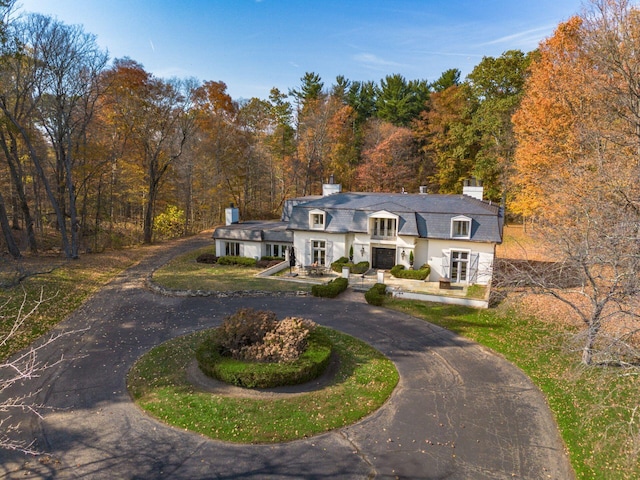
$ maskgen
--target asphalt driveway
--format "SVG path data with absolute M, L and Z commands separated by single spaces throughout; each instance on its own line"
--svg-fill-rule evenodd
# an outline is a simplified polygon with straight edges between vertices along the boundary
M 0 451 L 0 478 L 179 479 L 344 479 L 383 478 L 431 479 L 569 479 L 574 477 L 546 399 L 521 371 L 490 351 L 450 332 L 406 315 L 369 306 L 357 292 L 332 300 L 309 297 L 276 298 L 165 297 L 153 293 L 144 288 L 144 278 L 156 267 L 180 252 L 211 242 L 208 237 L 201 236 L 179 242 L 119 276 L 58 327 L 78 332 L 62 338 L 42 354 L 54 361 L 64 352 L 67 362 L 9 394 L 19 394 L 21 389 L 40 389 L 37 400 L 47 406 L 43 420 L 25 414 L 22 425 L 24 439 L 36 439 L 36 446 L 49 453 L 41 457 L 28 457 L 15 452 Z M 399 386 L 381 409 L 357 424 L 308 439 L 273 445 L 239 445 L 215 441 L 156 422 L 133 404 L 126 390 L 125 376 L 136 359 L 152 347 L 178 335 L 218 325 L 222 318 L 242 306 L 273 310 L 280 316 L 299 315 L 363 339 L 393 360 L 400 374 Z

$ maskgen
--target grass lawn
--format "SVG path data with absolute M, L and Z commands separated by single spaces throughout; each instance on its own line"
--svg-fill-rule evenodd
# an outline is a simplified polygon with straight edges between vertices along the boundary
M 566 339 L 573 331 L 567 328 L 530 318 L 523 318 L 512 311 L 490 310 L 477 310 L 456 306 L 450 306 L 403 300 L 385 300 L 385 306 L 413 315 L 458 333 L 490 348 L 521 368 L 544 393 L 555 416 L 578 478 L 583 479 L 640 479 L 640 375 L 638 370 L 614 368 L 584 367 L 579 363 L 580 353 L 566 349 Z
M 174 426 L 200 433 L 211 438 L 240 443 L 275 443 L 307 437 L 351 424 L 376 410 L 386 401 L 398 382 L 398 374 L 393 363 L 376 350 L 359 340 L 334 330 L 318 326 L 331 338 L 334 352 L 340 357 L 340 366 L 333 382 L 328 386 L 319 390 L 285 398 L 269 399 L 237 398 L 196 391 L 187 379 L 186 368 L 194 358 L 197 345 L 209 334 L 206 330 L 172 340 L 151 350 L 135 364 L 128 377 L 128 389 L 138 405 L 156 417 Z
M 35 312 L 24 324 L 10 342 L 0 346 L 0 361 L 21 350 L 46 333 L 76 309 L 92 294 L 123 270 L 140 260 L 150 250 L 146 248 L 136 248 L 97 254 L 83 255 L 78 260 L 64 260 L 59 257 L 26 257 L 20 261 L 20 268 L 28 272 L 44 272 L 32 276 L 17 286 L 9 288 L 0 288 L 0 339 L 4 339 L 10 330 L 16 315 L 22 306 L 24 314 L 34 308 L 41 295 L 45 301 L 41 303 Z M 3 276 L 8 282 L 16 273 L 11 263 L 3 266 L 7 268 L 0 269 L 0 281 Z
M 175 258 L 168 264 L 154 272 L 153 282 L 166 288 L 177 290 L 185 290 L 190 289 L 208 291 L 242 291 L 246 290 L 267 291 L 310 291 L 310 285 L 282 280 L 273 277 L 267 278 L 254 277 L 263 269 L 231 265 L 210 265 L 196 262 L 196 258 L 203 253 L 215 253 L 211 247 L 206 247 Z

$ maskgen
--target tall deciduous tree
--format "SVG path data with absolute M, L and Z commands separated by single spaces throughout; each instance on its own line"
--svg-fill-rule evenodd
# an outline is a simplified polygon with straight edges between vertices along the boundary
M 79 246 L 79 229 L 76 206 L 75 150 L 91 116 L 97 94 L 96 79 L 106 61 L 106 54 L 97 47 L 94 36 L 85 34 L 80 27 L 70 27 L 43 15 L 31 15 L 11 33 L 18 47 L 16 53 L 5 59 L 4 65 L 6 74 L 3 78 L 5 87 L 0 95 L 0 107 L 10 127 L 3 132 L 2 145 L 15 180 L 20 176 L 16 172 L 19 166 L 15 160 L 16 136 L 24 144 L 40 180 L 45 187 L 49 201 L 55 213 L 65 255 L 69 258 L 77 258 Z M 46 160 L 47 155 L 38 150 L 37 145 L 42 130 L 47 133 L 55 158 L 52 178 L 48 175 Z M 26 217 L 27 212 L 23 204 L 23 211 Z
M 399 192 L 404 189 L 409 191 L 415 189 L 417 180 L 415 173 L 418 161 L 417 148 L 413 133 L 407 127 L 399 127 L 379 119 L 371 119 L 366 126 L 363 150 L 363 159 L 357 170 L 357 185 L 361 190 L 377 192 Z
M 144 190 L 143 243 L 151 243 L 153 239 L 153 222 L 156 204 L 161 187 L 167 173 L 174 163 L 183 153 L 186 143 L 193 131 L 193 118 L 188 114 L 191 104 L 191 93 L 184 83 L 159 79 L 146 72 L 141 65 L 128 59 L 116 61 L 109 78 L 111 92 L 114 97 L 112 120 L 121 139 L 129 145 L 122 153 L 141 166 L 146 186 Z
M 540 58 L 533 63 L 522 106 L 514 118 L 516 135 L 519 142 L 515 163 L 519 189 L 514 202 L 519 210 L 537 216 L 540 234 L 554 249 L 556 260 L 552 267 L 562 275 L 551 275 L 544 269 L 524 269 L 518 280 L 543 293 L 551 295 L 568 306 L 583 323 L 582 361 L 586 364 L 597 362 L 637 362 L 639 357 L 630 347 L 630 339 L 638 332 L 626 320 L 639 318 L 640 278 L 640 189 L 637 182 L 640 172 L 636 108 L 639 97 L 635 87 L 638 80 L 627 73 L 638 71 L 637 51 L 640 28 L 640 13 L 624 0 L 596 0 L 584 16 L 573 18 L 559 26 L 554 35 L 540 46 Z M 558 278 L 567 280 L 567 274 L 572 281 L 569 286 L 558 283 Z
M 515 147 L 511 118 L 521 101 L 531 56 L 518 50 L 510 50 L 497 57 L 484 57 L 467 77 L 467 82 L 475 102 L 475 109 L 472 114 L 471 131 L 477 133 L 479 149 L 474 160 L 473 176 L 484 182 L 486 198 L 498 201 L 509 186 L 509 180 Z
M 476 154 L 479 148 L 478 140 L 475 132 L 471 129 L 473 104 L 466 84 L 458 86 L 454 85 L 440 92 L 436 92 L 431 95 L 429 102 L 429 109 L 421 113 L 420 118 L 414 122 L 413 127 L 421 146 L 424 158 L 422 169 L 425 174 L 432 174 L 428 179 L 430 184 L 440 193 L 460 193 L 464 180 L 472 176 Z

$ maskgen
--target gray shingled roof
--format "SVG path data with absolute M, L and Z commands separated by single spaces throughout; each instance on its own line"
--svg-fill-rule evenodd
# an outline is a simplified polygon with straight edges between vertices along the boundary
M 214 239 L 236 240 L 247 241 L 262 242 L 293 243 L 293 231 L 287 230 L 288 222 L 272 221 L 249 221 L 225 226 L 217 227 L 213 234 Z
M 400 194 L 372 193 L 339 193 L 294 204 L 289 214 L 288 230 L 309 230 L 309 211 L 315 209 L 325 211 L 325 231 L 331 233 L 368 232 L 368 215 L 378 211 L 386 211 L 399 216 L 398 230 L 400 235 L 414 236 L 437 239 L 450 239 L 451 218 L 462 215 L 472 218 L 471 241 L 500 243 L 502 239 L 503 213 L 499 206 L 464 195 Z

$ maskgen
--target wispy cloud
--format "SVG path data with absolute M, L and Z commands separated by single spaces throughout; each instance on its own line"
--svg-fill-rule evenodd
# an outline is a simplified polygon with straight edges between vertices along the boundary
M 355 61 L 371 68 L 394 67 L 402 67 L 403 65 L 397 62 L 386 60 L 377 56 L 377 55 L 369 53 L 361 53 L 353 56 L 354 61 Z
M 504 36 L 487 42 L 478 44 L 480 47 L 500 44 L 504 44 L 529 43 L 533 41 L 539 41 L 545 33 L 551 32 L 556 25 L 548 25 Z

